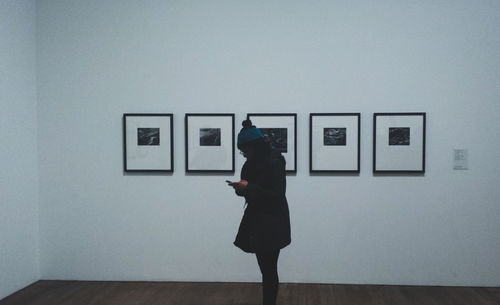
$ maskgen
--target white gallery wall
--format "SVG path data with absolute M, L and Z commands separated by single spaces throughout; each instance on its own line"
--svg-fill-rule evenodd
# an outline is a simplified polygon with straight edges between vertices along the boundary
M 35 7 L 35 2 L 30 0 L 0 0 L 0 161 L 0 299 L 40 279 L 39 258 L 38 185 L 37 152 L 37 123 L 36 70 Z
M 37 72 L 39 96 L 38 138 L 39 142 L 41 279 L 81 280 L 260 281 L 256 258 L 241 251 L 232 245 L 245 204 L 223 181 L 237 179 L 244 159 L 237 153 L 235 175 L 187 175 L 184 170 L 184 113 L 236 113 L 237 132 L 247 112 L 290 112 L 298 114 L 298 174 L 288 176 L 288 196 L 291 213 L 292 244 L 281 252 L 279 267 L 282 282 L 354 283 L 436 285 L 500 285 L 500 170 L 500 85 L 500 1 L 163 1 L 93 1 L 37 0 Z M 372 175 L 372 113 L 410 111 L 427 112 L 426 175 Z M 310 112 L 361 112 L 361 171 L 359 175 L 309 175 L 309 116 Z M 123 174 L 122 113 L 174 113 L 174 174 Z M 469 149 L 469 170 L 453 171 L 453 148 Z

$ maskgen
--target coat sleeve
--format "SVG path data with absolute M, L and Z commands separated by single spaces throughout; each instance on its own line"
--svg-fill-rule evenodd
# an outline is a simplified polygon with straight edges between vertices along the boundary
M 286 186 L 285 163 L 283 158 L 279 158 L 272 161 L 270 174 L 271 174 L 270 184 L 265 186 L 254 183 L 249 183 L 244 191 L 244 196 L 250 201 L 255 204 L 263 203 L 268 204 L 280 204 L 285 196 Z
M 242 168 L 241 173 L 240 180 L 245 180 L 247 179 L 246 175 L 247 177 L 247 162 L 245 162 Z M 242 190 L 235 190 L 236 195 L 241 196 L 241 197 L 245 196 L 245 192 Z

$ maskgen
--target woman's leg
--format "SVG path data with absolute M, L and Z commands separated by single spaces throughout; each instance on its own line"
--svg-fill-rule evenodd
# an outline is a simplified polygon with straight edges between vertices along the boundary
M 279 287 L 279 281 L 277 265 L 280 249 L 272 252 L 262 252 L 256 253 L 258 264 L 262 274 L 263 303 L 263 305 L 275 305 Z

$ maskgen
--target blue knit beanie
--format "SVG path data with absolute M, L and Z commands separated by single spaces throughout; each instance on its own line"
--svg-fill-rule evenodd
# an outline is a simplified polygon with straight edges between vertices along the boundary
M 260 130 L 254 126 L 252 124 L 251 120 L 248 119 L 242 122 L 243 127 L 239 133 L 238 135 L 237 142 L 237 147 L 241 149 L 241 146 L 246 144 L 254 140 L 261 138 L 263 138 L 263 136 Z

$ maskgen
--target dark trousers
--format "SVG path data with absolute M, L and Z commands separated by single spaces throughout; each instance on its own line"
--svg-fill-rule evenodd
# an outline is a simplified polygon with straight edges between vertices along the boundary
M 278 258 L 280 251 L 281 250 L 277 250 L 272 252 L 262 252 L 256 253 L 256 255 L 259 267 L 262 274 L 263 305 L 275 305 L 279 287 L 279 282 L 277 266 Z

